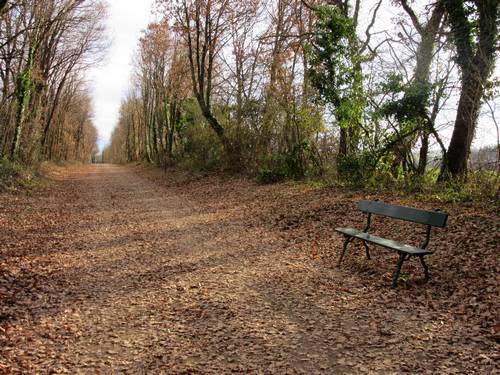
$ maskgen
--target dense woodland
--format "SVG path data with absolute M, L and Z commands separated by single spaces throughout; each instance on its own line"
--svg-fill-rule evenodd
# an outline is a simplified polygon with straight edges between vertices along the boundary
M 92 111 L 91 100 L 85 78 L 86 71 L 102 57 L 106 46 L 104 35 L 104 22 L 106 18 L 106 8 L 100 1 L 88 0 L 31 0 L 1 1 L 0 31 L 0 158 L 31 165 L 44 160 L 89 162 L 97 152 L 97 131 L 92 122 Z
M 199 169 L 223 168 L 252 173 L 265 182 L 330 174 L 359 183 L 376 177 L 419 180 L 430 170 L 442 180 L 465 177 L 478 118 L 495 126 L 494 105 L 497 85 L 492 79 L 498 51 L 498 1 L 345 1 L 257 0 L 252 1 L 204 0 L 160 1 L 158 21 L 150 24 L 143 33 L 135 58 L 135 84 L 121 106 L 120 121 L 103 156 L 106 161 L 121 162 L 144 161 L 163 166 L 182 164 Z
M 470 167 L 471 148 L 478 121 L 496 127 L 495 109 L 498 105 L 498 78 L 494 68 L 498 53 L 499 0 L 471 1 L 381 1 L 255 0 L 249 1 L 209 0 L 156 1 L 156 20 L 144 30 L 134 58 L 134 83 L 121 106 L 119 122 L 102 157 L 107 162 L 148 162 L 162 167 L 181 166 L 197 170 L 226 170 L 251 174 L 263 182 L 330 176 L 357 184 L 385 181 L 464 180 Z M 98 0 L 2 1 L 0 24 L 0 159 L 32 164 L 43 160 L 92 160 L 97 153 L 97 132 L 92 122 L 91 100 L 85 78 L 86 70 L 101 59 L 106 48 L 105 27 L 106 5 Z M 490 140 L 495 157 L 480 167 L 498 171 L 499 138 Z

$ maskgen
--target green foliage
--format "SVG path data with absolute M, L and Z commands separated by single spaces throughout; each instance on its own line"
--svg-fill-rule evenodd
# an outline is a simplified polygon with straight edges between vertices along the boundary
M 211 171 L 223 169 L 224 150 L 213 131 L 206 122 L 196 101 L 192 98 L 184 104 L 183 113 L 180 121 L 178 125 L 178 130 L 183 142 L 183 153 L 177 157 L 182 165 L 196 171 Z
M 286 171 L 276 168 L 271 169 L 267 167 L 263 167 L 258 171 L 256 180 L 258 184 L 264 185 L 265 184 L 272 184 L 282 182 L 287 180 L 287 176 Z
M 487 81 L 485 87 L 484 99 L 487 100 L 494 100 L 494 99 L 499 97 L 500 95 L 500 78 L 494 77 L 493 78 Z
M 426 114 L 426 109 L 430 104 L 430 93 L 432 89 L 432 85 L 423 83 L 403 85 L 403 79 L 401 75 L 391 74 L 388 78 L 386 83 L 382 87 L 383 92 L 391 93 L 395 98 L 386 102 L 381 109 L 381 114 L 388 117 L 393 115 L 400 123 L 409 122 L 414 122 L 416 118 L 425 118 Z
M 312 84 L 318 91 L 320 96 L 318 99 L 324 103 L 332 105 L 340 126 L 346 128 L 359 125 L 365 104 L 362 83 L 363 79 L 361 67 L 362 58 L 359 51 L 355 25 L 351 18 L 343 14 L 340 8 L 335 6 L 319 6 L 316 12 L 318 19 L 316 25 L 316 32 L 311 45 L 306 47 L 306 54 L 310 67 L 309 74 Z
M 341 11 L 338 7 L 328 6 L 320 6 L 316 12 L 318 19 L 316 26 L 316 32 L 312 46 L 308 46 L 306 53 L 310 66 L 310 78 L 313 84 L 318 90 L 322 98 L 325 102 L 333 105 L 337 108 L 341 106 L 346 94 L 350 87 L 354 78 L 354 71 L 351 63 L 349 59 L 351 52 L 349 40 L 355 36 L 355 28 L 351 19 L 343 15 Z
M 475 34 L 479 32 L 479 22 L 477 6 L 471 1 L 460 1 L 444 0 L 443 2 L 449 15 L 452 30 L 451 37 L 457 47 L 458 52 L 455 58 L 456 62 L 463 68 L 470 63 L 468 52 L 472 52 L 469 48 L 474 45 L 474 40 Z
M 32 92 L 34 88 L 33 75 L 33 67 L 36 49 L 36 45 L 31 48 L 26 66 L 19 77 L 16 89 L 17 105 L 16 129 L 10 156 L 12 160 L 16 160 L 19 146 L 21 138 L 21 134 L 26 117 L 26 113 L 29 108 Z
M 38 168 L 34 167 L 28 167 L 16 161 L 11 161 L 7 159 L 0 159 L 0 191 L 23 189 L 27 189 L 36 185 L 39 174 Z
M 407 282 L 410 278 L 410 274 L 407 272 L 401 271 L 399 275 L 399 280 Z
M 322 172 L 321 164 L 309 142 L 305 141 L 294 145 L 291 150 L 284 154 L 276 154 L 261 162 L 265 167 L 260 168 L 257 174 L 257 182 L 260 184 L 267 184 L 280 182 L 288 180 L 301 180 L 310 177 L 314 178 L 320 176 Z
M 256 164 L 257 180 L 261 183 L 274 183 L 286 180 L 302 180 L 306 178 L 316 177 L 323 174 L 323 163 L 317 150 L 316 143 L 312 140 L 316 134 L 324 131 L 325 127 L 324 121 L 321 112 L 316 108 L 309 105 L 298 106 L 293 108 L 293 115 L 290 123 L 285 122 L 279 125 L 276 130 L 282 140 L 276 146 L 273 153 L 263 149 L 261 154 L 257 156 Z M 243 133 L 245 137 L 252 135 Z
M 268 158 L 268 159 L 261 162 L 265 167 L 260 168 L 257 174 L 257 182 L 260 184 L 268 184 L 282 182 L 286 180 L 299 180 L 304 178 L 304 169 L 301 151 L 302 146 L 298 145 L 289 152 L 285 154 L 275 154 Z
M 449 181 L 436 183 L 439 172 L 437 169 L 428 173 L 429 177 L 428 182 L 422 184 L 419 196 L 423 198 L 430 198 L 441 202 L 450 203 L 466 203 L 470 202 L 489 203 L 498 207 L 500 204 L 500 176 L 498 172 L 488 171 L 474 171 L 468 173 L 467 182 L 463 183 L 458 181 Z
M 305 178 L 307 167 L 307 154 L 310 150 L 308 142 L 304 141 L 294 145 L 291 149 L 285 156 L 285 161 L 288 173 L 291 179 L 298 180 Z
M 337 165 L 337 171 L 338 177 L 349 185 L 359 187 L 365 185 L 373 173 L 374 167 L 373 163 L 374 159 L 372 154 L 369 151 L 357 154 L 351 154 L 338 158 Z
M 394 174 L 391 168 L 393 155 L 389 154 L 381 159 L 375 168 L 371 170 L 371 174 L 360 175 L 352 174 L 353 178 L 359 178 L 359 184 L 351 184 L 352 187 L 361 188 L 379 193 L 384 191 L 391 192 L 400 192 L 406 194 L 412 194 L 417 198 L 426 201 L 432 200 L 445 203 L 488 205 L 489 206 L 500 207 L 500 176 L 498 172 L 490 171 L 481 171 L 469 172 L 467 182 L 454 181 L 438 182 L 439 169 L 430 169 L 426 171 L 424 175 L 413 174 L 409 172 L 400 171 Z M 356 167 L 353 165 L 351 171 Z
M 294 121 L 297 128 L 297 131 L 305 137 L 311 136 L 320 132 L 324 131 L 325 125 L 323 117 L 321 112 L 316 108 L 308 106 L 304 106 L 297 109 L 294 115 Z

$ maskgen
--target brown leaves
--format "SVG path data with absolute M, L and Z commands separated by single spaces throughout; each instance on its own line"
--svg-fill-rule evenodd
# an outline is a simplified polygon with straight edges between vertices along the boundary
M 421 268 L 412 262 L 403 266 L 408 278 L 396 291 L 388 288 L 396 259 L 392 253 L 374 248 L 372 261 L 365 260 L 363 247 L 352 245 L 341 269 L 334 266 L 342 241 L 332 233 L 335 226 L 361 226 L 364 218 L 354 210 L 360 196 L 327 189 L 313 189 L 290 185 L 258 186 L 246 180 L 213 176 L 195 177 L 176 172 L 165 178 L 162 172 L 111 166 L 89 166 L 60 171 L 61 184 L 49 196 L 11 201 L 9 196 L 0 196 L 2 221 L 0 260 L 0 373 L 53 372 L 210 373 L 425 373 L 492 373 L 497 369 L 499 332 L 498 317 L 498 264 L 492 241 L 499 222 L 492 211 L 443 206 L 451 213 L 449 227 L 434 234 L 430 245 L 435 252 L 429 259 L 432 278 L 429 284 L 420 284 Z M 374 221 L 381 234 L 419 240 L 415 228 L 396 221 Z M 474 233 L 491 233 L 468 240 Z

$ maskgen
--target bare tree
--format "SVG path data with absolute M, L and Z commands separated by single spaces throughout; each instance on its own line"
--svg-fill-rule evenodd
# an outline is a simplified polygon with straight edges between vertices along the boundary
M 2 123 L 0 127 L 1 152 L 13 159 L 20 159 L 26 162 L 48 158 L 52 155 L 51 145 L 56 145 L 61 139 L 61 118 L 55 116 L 60 110 L 60 100 L 69 81 L 81 76 L 86 69 L 99 59 L 105 46 L 103 35 L 103 21 L 106 13 L 104 5 L 98 0 L 87 1 L 81 0 L 21 0 L 6 8 L 0 18 L 0 78 L 1 85 L 0 98 Z
M 220 52 L 227 42 L 230 25 L 237 17 L 239 3 L 227 0 L 177 0 L 171 8 L 177 21 L 177 28 L 186 45 L 193 91 L 203 115 L 223 145 L 233 167 L 237 169 L 239 162 L 239 152 L 228 138 L 224 127 L 214 114 L 213 105 L 214 75 Z

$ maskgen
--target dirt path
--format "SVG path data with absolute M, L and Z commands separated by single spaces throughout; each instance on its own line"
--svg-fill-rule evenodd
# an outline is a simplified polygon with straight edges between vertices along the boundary
M 230 217 L 200 213 L 192 202 L 162 189 L 122 167 L 105 165 L 82 168 L 62 177 L 64 186 L 59 196 L 46 203 L 53 211 L 55 221 L 47 240 L 56 248 L 32 259 L 39 285 L 26 285 L 26 307 L 31 315 L 17 322 L 8 330 L 22 329 L 27 340 L 5 352 L 9 361 L 18 361 L 22 368 L 36 371 L 47 369 L 89 372 L 93 369 L 138 373 L 162 369 L 169 373 L 197 371 L 220 373 L 221 369 L 264 370 L 326 368 L 334 365 L 336 357 L 326 334 L 319 341 L 308 339 L 308 321 L 298 316 L 288 316 L 292 308 L 304 303 L 303 295 L 289 296 L 289 306 L 275 307 L 280 301 L 279 291 L 265 288 L 273 274 L 286 271 L 288 264 L 275 250 L 278 242 L 271 234 L 240 232 L 237 223 L 232 223 Z
M 350 277 L 361 279 L 362 275 L 338 271 L 295 250 L 278 233 L 250 218 L 249 203 L 242 202 L 241 207 L 219 200 L 216 206 L 199 204 L 203 199 L 182 191 L 182 187 L 168 188 L 138 175 L 129 167 L 99 165 L 74 168 L 60 173 L 58 186 L 51 194 L 41 197 L 19 197 L 19 202 L 9 202 L 15 209 L 0 208 L 0 237 L 3 241 L 0 265 L 0 373 L 142 373 L 266 373 L 461 372 L 468 368 L 467 357 L 452 348 L 461 344 L 454 325 L 438 313 L 429 316 L 429 306 L 410 306 L 411 297 L 386 289 L 386 298 L 374 300 L 372 292 L 381 286 L 368 286 L 371 282 L 355 284 L 348 290 L 343 286 Z M 483 354 L 483 370 L 496 367 L 487 349 L 489 344 L 478 342 L 464 352 L 471 357 Z

